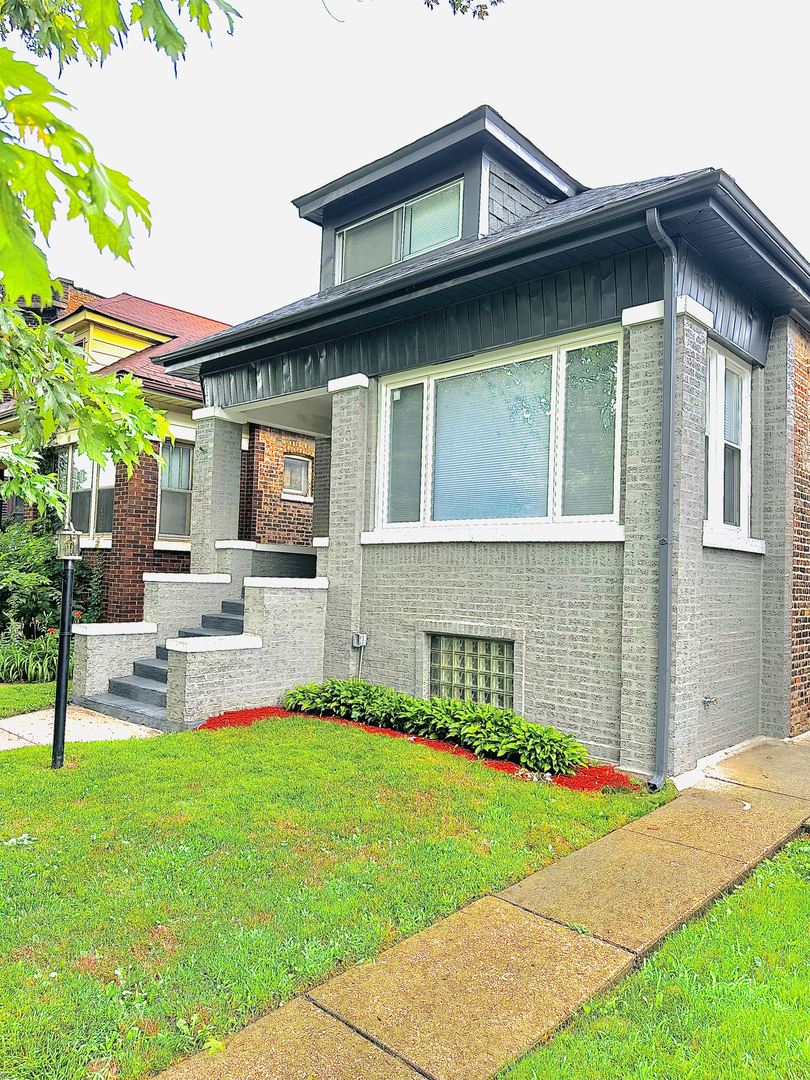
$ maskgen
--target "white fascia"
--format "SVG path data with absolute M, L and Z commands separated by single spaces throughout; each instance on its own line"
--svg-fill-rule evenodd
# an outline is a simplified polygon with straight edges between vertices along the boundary
M 301 554 L 309 553 L 309 545 L 285 545 L 263 544 L 251 541 L 227 540 L 215 541 L 215 550 L 248 550 L 252 551 Z
M 412 528 L 383 529 L 378 531 L 361 533 L 361 545 L 388 544 L 406 544 L 448 542 L 524 543 L 535 542 L 623 542 L 625 538 L 625 526 L 614 522 L 591 521 L 587 522 L 567 522 L 519 526 L 513 525 L 506 526 L 492 524 L 448 527 L 440 526 L 416 526 Z
M 231 574 L 209 574 L 209 575 L 173 573 L 160 573 L 146 572 L 142 576 L 144 582 L 154 582 L 172 584 L 183 584 L 187 583 L 202 584 L 231 584 Z
M 623 309 L 622 314 L 622 325 L 626 327 L 661 320 L 664 316 L 664 304 L 662 300 Z M 712 329 L 714 324 L 714 316 L 712 312 L 689 296 L 681 295 L 676 298 L 676 315 L 685 314 L 708 329 Z
M 168 651 L 183 653 L 204 653 L 224 651 L 235 651 L 249 649 L 260 649 L 263 643 L 261 637 L 249 634 L 218 636 L 167 639 L 165 646 Z
M 327 386 L 328 393 L 333 393 L 357 387 L 362 388 L 368 388 L 369 384 L 369 380 L 367 376 L 361 373 L 357 373 L 337 379 L 329 380 Z
M 267 588 L 297 590 L 322 590 L 327 589 L 329 583 L 327 578 L 272 578 L 251 577 L 243 579 L 244 588 Z
M 127 623 L 112 623 L 72 624 L 72 634 L 82 636 L 115 636 L 141 634 L 157 634 L 157 624 L 146 622 L 129 622 Z
M 703 533 L 703 547 L 745 552 L 762 555 L 766 555 L 766 542 L 762 539 L 743 536 L 730 530 L 727 531 L 711 527 L 708 522 L 704 522 Z

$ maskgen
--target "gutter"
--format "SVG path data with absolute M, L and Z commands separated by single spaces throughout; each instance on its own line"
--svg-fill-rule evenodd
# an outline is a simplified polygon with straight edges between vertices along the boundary
M 652 238 L 662 251 L 664 260 L 664 346 L 662 392 L 661 454 L 661 473 L 659 519 L 658 632 L 657 704 L 654 773 L 648 784 L 651 792 L 660 791 L 666 781 L 669 751 L 672 656 L 672 601 L 674 490 L 675 353 L 676 331 L 677 251 L 673 242 L 661 226 L 658 209 L 654 207 L 646 211 L 646 224 Z

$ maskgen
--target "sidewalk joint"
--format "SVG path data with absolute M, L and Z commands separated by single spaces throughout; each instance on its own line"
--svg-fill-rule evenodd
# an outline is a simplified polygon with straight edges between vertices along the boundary
M 539 919 L 558 925 L 575 933 L 580 933 L 576 930 L 573 930 L 571 924 L 525 907 L 499 894 L 495 894 L 495 898 Z M 585 935 L 628 954 L 635 960 L 642 960 L 642 954 L 637 951 L 589 931 Z
M 304 999 L 324 1013 L 345 1026 L 350 1030 L 377 1048 L 404 1064 L 425 1080 L 439 1080 L 434 1075 L 426 1071 L 412 1061 L 400 1054 L 395 1050 L 354 1025 L 344 1017 L 325 1006 L 308 994 L 303 994 Z

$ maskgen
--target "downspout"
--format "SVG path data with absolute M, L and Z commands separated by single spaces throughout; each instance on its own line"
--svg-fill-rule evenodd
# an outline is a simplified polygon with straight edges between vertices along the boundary
M 676 324 L 677 251 L 671 239 L 662 228 L 657 207 L 646 210 L 646 222 L 649 233 L 663 252 L 664 265 L 663 374 L 662 381 L 661 474 L 659 520 L 658 633 L 657 706 L 654 774 L 648 783 L 650 791 L 657 792 L 663 787 L 667 774 L 669 743 L 672 660 L 672 604 L 674 485 L 675 360 Z

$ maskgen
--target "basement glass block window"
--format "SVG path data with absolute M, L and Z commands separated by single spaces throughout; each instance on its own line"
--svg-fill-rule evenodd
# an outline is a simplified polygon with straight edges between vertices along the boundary
M 337 235 L 337 266 L 336 283 L 348 281 L 459 239 L 461 235 L 463 181 L 459 180 L 420 197 L 409 201 L 341 231 Z
M 193 445 L 176 441 L 173 443 L 167 439 L 163 445 L 161 454 L 165 463 L 162 469 L 161 480 L 159 523 L 159 535 L 164 536 L 186 537 L 190 535 L 190 524 L 193 458 Z
M 430 651 L 430 696 L 494 705 L 498 708 L 512 709 L 514 701 L 514 642 L 431 634 Z

